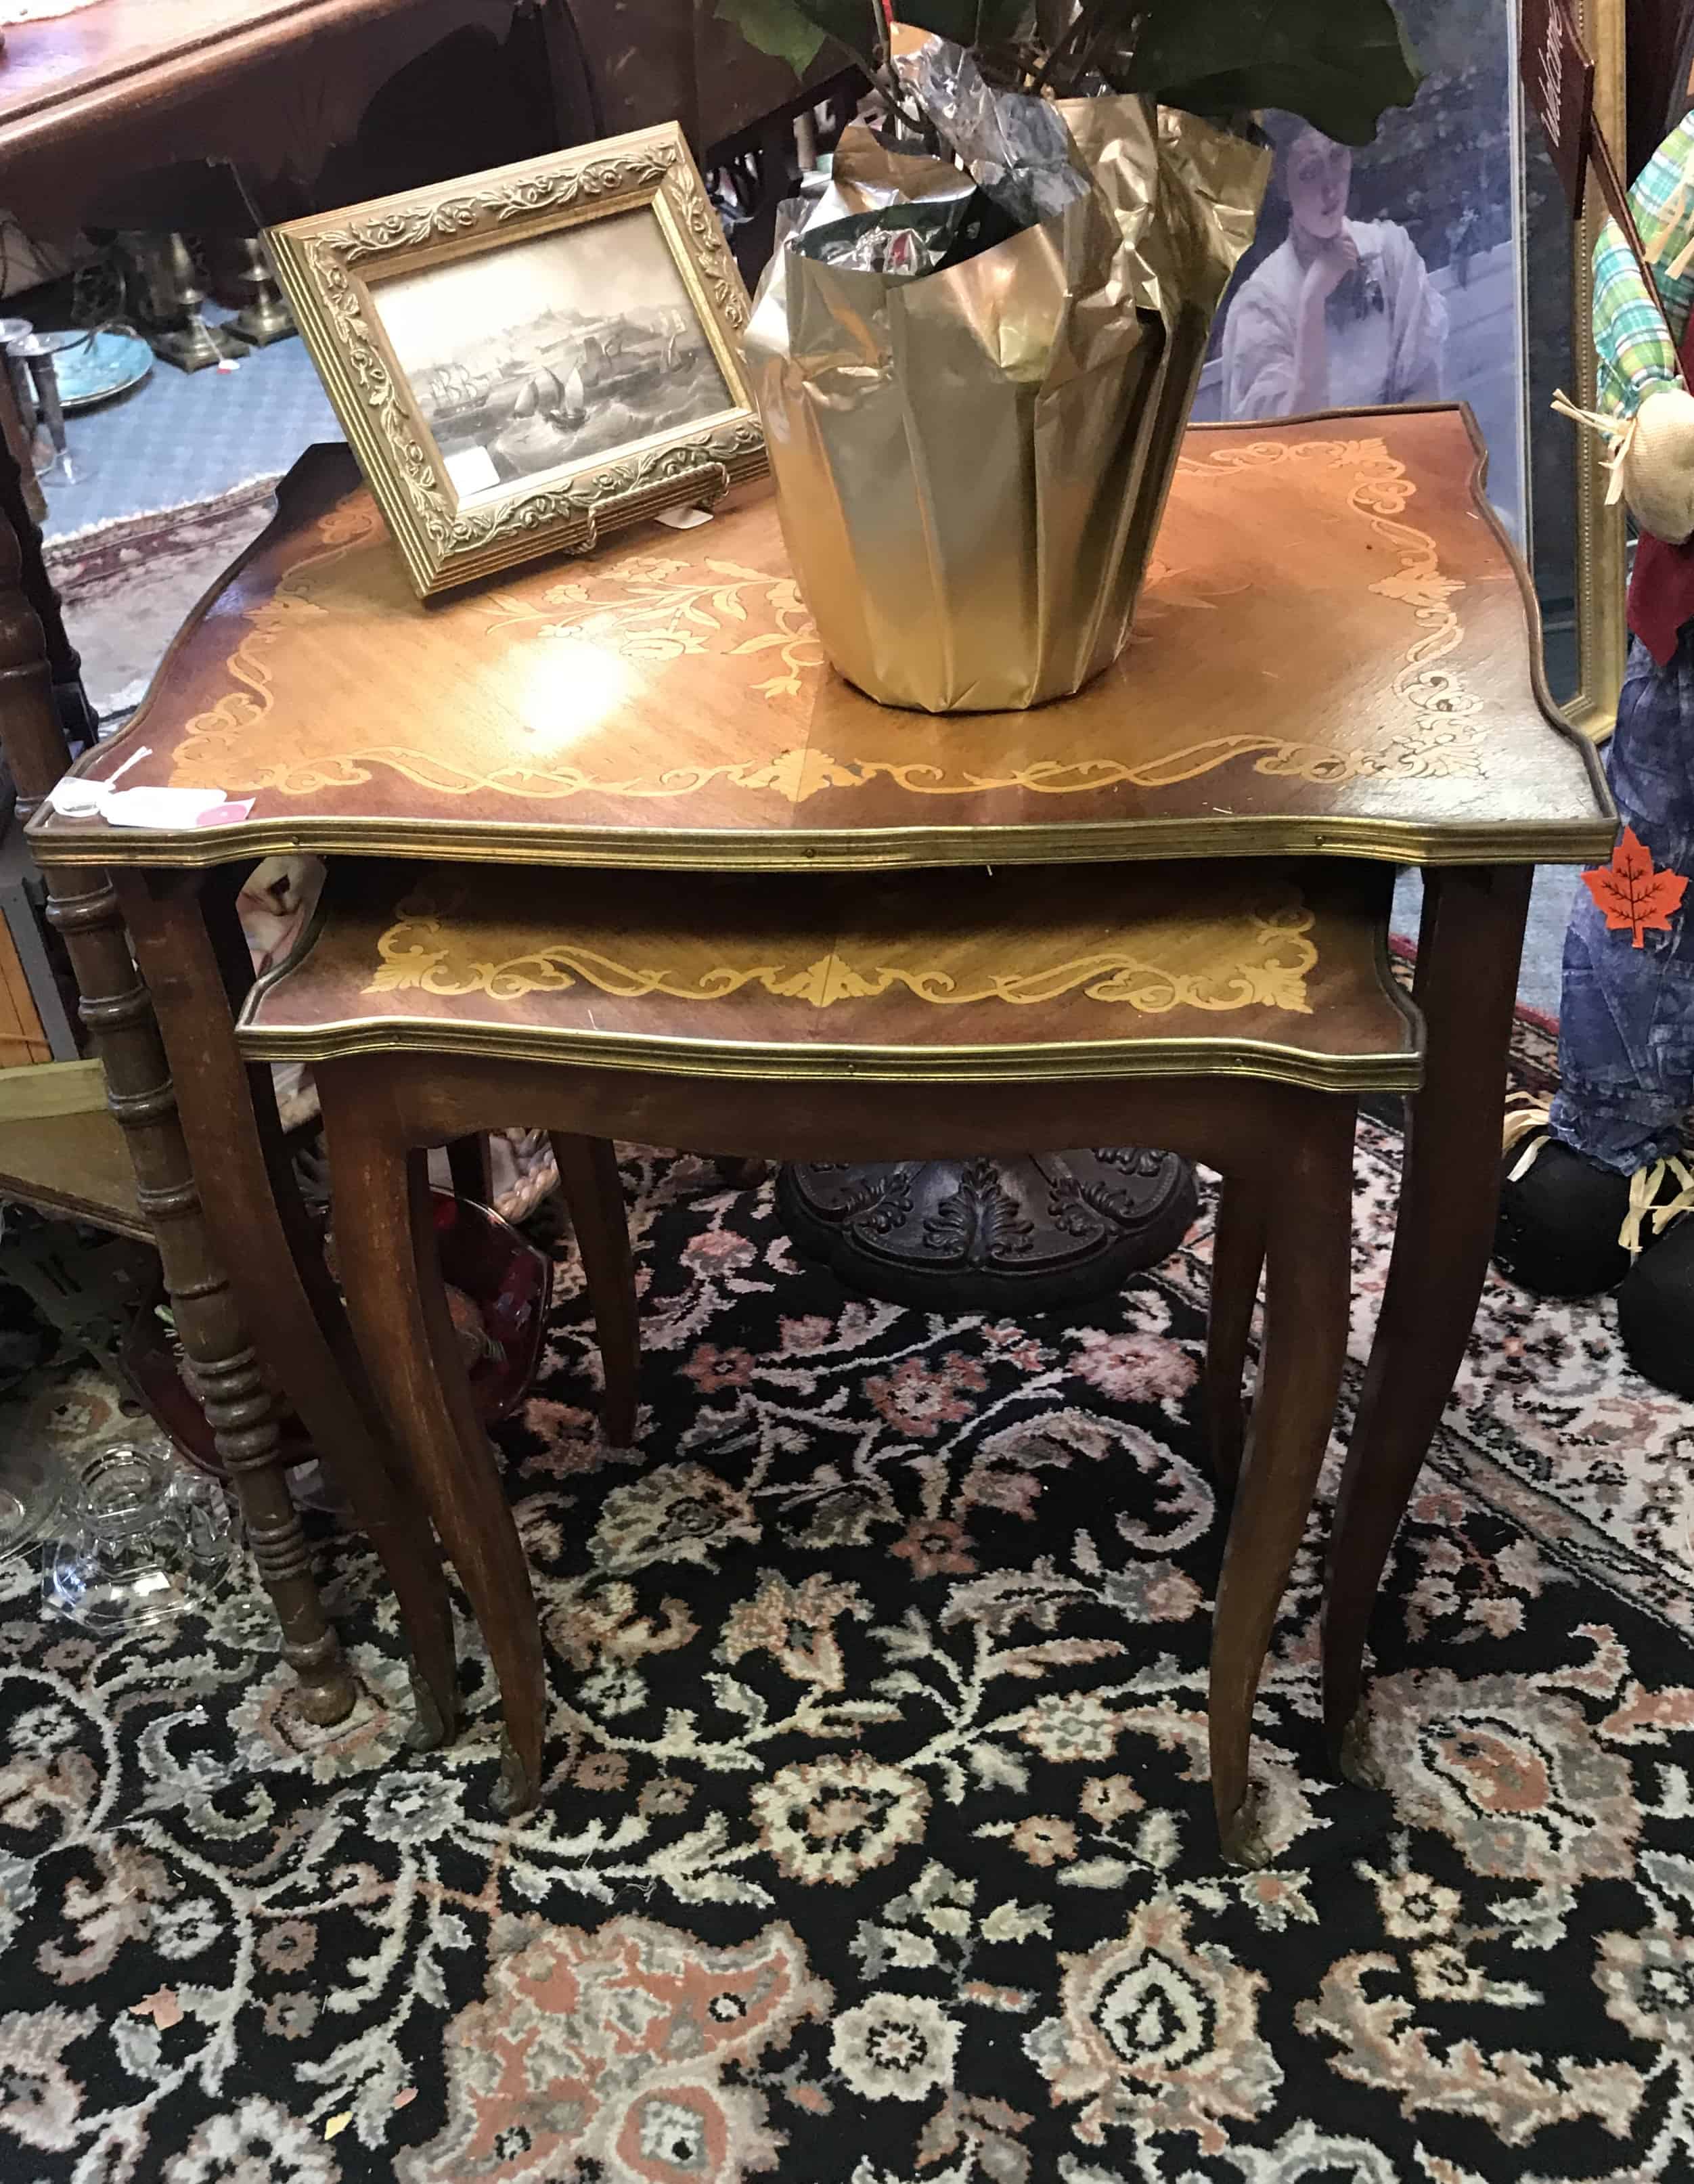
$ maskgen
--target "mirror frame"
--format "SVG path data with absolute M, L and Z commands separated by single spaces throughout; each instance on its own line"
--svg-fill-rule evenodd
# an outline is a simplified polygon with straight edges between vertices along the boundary
M 1598 743 L 1613 729 L 1629 642 L 1625 618 L 1626 542 L 1624 512 L 1621 504 L 1608 506 L 1604 449 L 1597 434 L 1578 432 L 1575 556 L 1578 688 L 1563 708 L 1572 725 Z M 1580 28 L 1596 63 L 1595 119 L 1614 151 L 1621 157 L 1625 143 L 1624 0 L 1575 0 Z M 1590 175 L 1582 217 L 1573 230 L 1573 350 L 1579 405 L 1592 409 L 1597 398 L 1597 365 L 1591 330 L 1593 251 L 1607 214 Z

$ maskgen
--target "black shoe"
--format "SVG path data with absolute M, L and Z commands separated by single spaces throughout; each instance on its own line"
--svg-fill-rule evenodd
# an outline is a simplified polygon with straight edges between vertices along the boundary
M 1694 1218 L 1685 1217 L 1676 1221 L 1636 1262 L 1618 1295 L 1619 1328 L 1625 1353 L 1635 1369 L 1660 1389 L 1694 1402 Z
M 1630 1178 L 1598 1165 L 1548 1135 L 1535 1150 L 1532 1142 L 1517 1145 L 1507 1153 L 1494 1251 L 1495 1263 L 1507 1278 L 1540 1296 L 1578 1299 L 1610 1291 L 1624 1282 L 1635 1262 L 1619 1239 L 1630 1212 Z

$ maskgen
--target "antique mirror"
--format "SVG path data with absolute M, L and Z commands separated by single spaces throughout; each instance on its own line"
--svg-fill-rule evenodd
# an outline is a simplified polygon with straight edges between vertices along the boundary
M 1413 105 L 1386 114 L 1369 146 L 1338 147 L 1285 115 L 1265 116 L 1278 157 L 1257 234 L 1220 310 L 1193 415 L 1234 421 L 1279 413 L 1258 398 L 1276 379 L 1252 350 L 1265 315 L 1234 312 L 1254 283 L 1273 282 L 1291 223 L 1312 220 L 1337 196 L 1362 253 L 1359 275 L 1330 304 L 1331 406 L 1357 407 L 1445 398 L 1468 404 L 1488 451 L 1488 493 L 1503 525 L 1531 562 L 1542 612 L 1549 686 L 1574 722 L 1596 738 L 1609 732 L 1624 663 L 1624 528 L 1621 510 L 1606 507 L 1602 443 L 1551 411 L 1557 388 L 1591 407 L 1596 374 L 1590 332 L 1591 252 L 1604 213 L 1594 187 L 1575 225 L 1518 80 L 1518 0 L 1396 0 L 1425 74 Z M 1597 70 L 1596 113 L 1621 164 L 1627 157 L 1624 134 L 1624 0 L 1572 0 Z M 1665 10 L 1659 113 L 1677 63 L 1669 55 L 1694 0 L 1628 0 L 1633 31 L 1638 8 Z

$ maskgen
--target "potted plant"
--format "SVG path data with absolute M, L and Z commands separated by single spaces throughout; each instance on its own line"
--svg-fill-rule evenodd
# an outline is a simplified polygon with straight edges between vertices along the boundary
M 1298 114 L 1331 137 L 1355 144 L 1368 142 L 1387 107 L 1410 103 L 1421 78 L 1391 0 L 900 0 L 899 20 L 975 50 L 990 75 L 1069 97 L 1096 76 L 1116 92 L 1145 94 L 1163 104 L 1219 120 L 1273 107 Z M 802 75 L 829 42 L 859 60 L 871 76 L 891 89 L 889 12 L 880 0 L 718 0 L 718 11 L 760 51 L 787 61 Z
M 719 0 L 719 9 L 756 47 L 805 69 L 828 40 L 857 56 L 882 94 L 882 123 L 844 136 L 830 185 L 772 262 L 755 304 L 747 348 L 794 571 L 833 661 L 846 677 L 883 702 L 939 711 L 1020 708 L 1073 694 L 1122 650 L 1220 298 L 1254 227 L 1270 160 L 1254 114 L 1279 107 L 1345 142 L 1368 142 L 1384 109 L 1413 98 L 1419 75 L 1390 0 L 905 0 L 895 24 L 878 0 Z

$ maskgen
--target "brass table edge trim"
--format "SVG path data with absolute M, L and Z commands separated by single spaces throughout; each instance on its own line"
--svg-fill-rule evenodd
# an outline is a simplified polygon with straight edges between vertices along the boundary
M 40 865 L 207 868 L 246 858 L 285 854 L 426 859 L 437 862 L 482 863 L 509 851 L 531 865 L 691 872 L 876 871 L 961 865 L 1115 863 L 1180 860 L 1331 856 L 1424 866 L 1603 863 L 1616 844 L 1617 820 L 1596 817 L 1502 825 L 1480 822 L 1430 827 L 1394 819 L 1259 820 L 1149 819 L 1083 822 L 1067 827 L 985 823 L 958 827 L 914 826 L 820 832 L 635 827 L 574 830 L 542 824 L 457 821 L 407 826 L 382 820 L 318 828 L 292 820 L 265 821 L 181 833 L 108 827 L 98 833 L 26 829 Z
M 1320 1091 L 1414 1091 L 1421 1088 L 1424 1067 L 1422 1050 L 1329 1057 L 1268 1040 L 1159 1039 L 1051 1046 L 847 1049 L 813 1044 L 662 1040 L 630 1034 L 499 1031 L 422 1018 L 387 1017 L 378 1025 L 358 1020 L 298 1029 L 238 1024 L 237 1042 L 243 1061 L 323 1062 L 367 1055 L 433 1053 L 677 1076 L 767 1080 L 911 1083 L 1050 1082 L 1182 1076 L 1258 1076 Z

